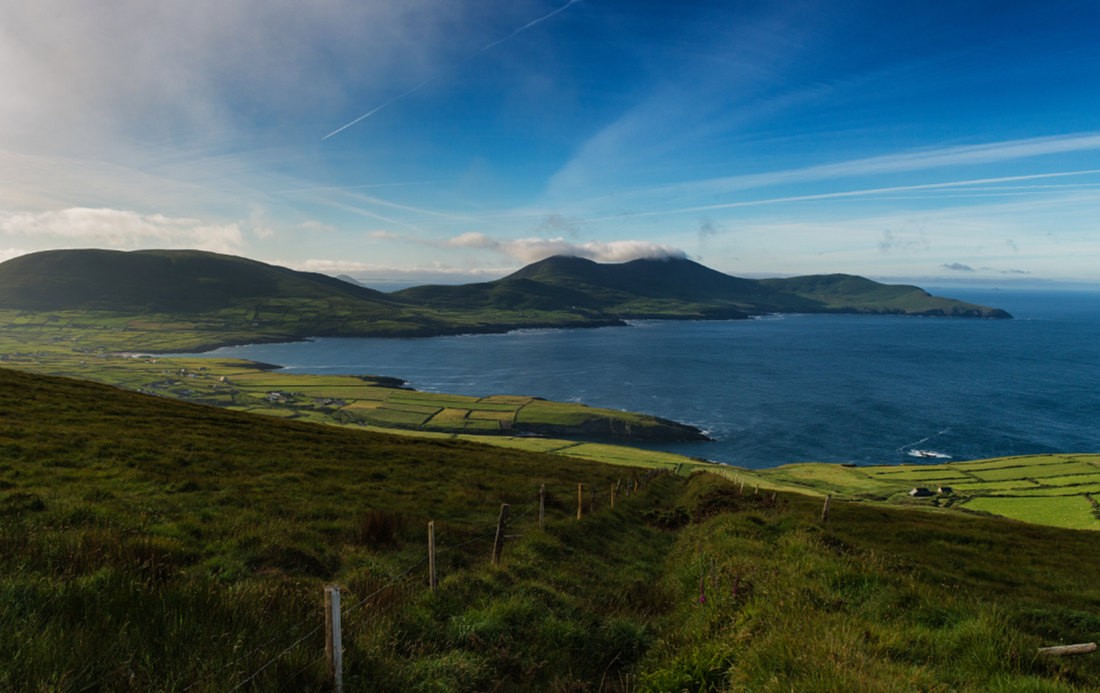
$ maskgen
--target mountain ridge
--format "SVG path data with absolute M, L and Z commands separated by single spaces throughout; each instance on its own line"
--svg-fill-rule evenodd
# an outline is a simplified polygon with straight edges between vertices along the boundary
M 954 317 L 1011 318 L 1004 310 L 933 296 L 916 286 L 884 284 L 850 274 L 812 275 L 782 279 L 753 280 L 728 275 L 685 258 L 640 259 L 618 264 L 603 264 L 577 257 L 555 256 L 531 264 L 496 281 L 456 286 L 421 286 L 398 291 L 394 295 L 412 301 L 434 301 L 450 305 L 473 304 L 482 307 L 503 307 L 503 295 L 514 305 L 521 303 L 520 295 L 532 301 L 556 297 L 559 303 L 545 307 L 594 309 L 624 319 L 653 317 L 671 319 L 734 319 L 769 313 L 830 312 L 907 314 Z
M 855 275 L 816 275 L 783 279 L 751 280 L 724 274 L 685 258 L 645 259 L 606 265 L 582 258 L 555 256 L 529 265 L 496 281 L 459 285 L 427 285 L 386 293 L 326 275 L 294 270 L 236 256 L 193 250 L 157 250 L 125 251 L 82 249 L 43 251 L 0 262 L 0 309 L 43 312 L 58 311 L 102 312 L 125 316 L 155 315 L 200 324 L 207 336 L 202 345 L 236 343 L 238 339 L 286 340 L 320 336 L 412 337 L 481 332 L 501 332 L 524 327 L 575 327 L 616 325 L 632 319 L 741 319 L 768 313 L 872 313 L 984 318 L 1009 318 L 1003 310 L 933 296 L 916 286 L 883 284 Z

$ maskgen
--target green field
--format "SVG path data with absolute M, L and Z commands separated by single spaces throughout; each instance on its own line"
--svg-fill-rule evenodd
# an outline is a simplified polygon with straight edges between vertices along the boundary
M 966 462 L 955 462 L 917 466 L 894 466 L 846 467 L 816 464 L 784 466 L 762 472 L 766 478 L 811 488 L 820 493 L 831 493 L 846 497 L 870 500 L 914 503 L 932 507 L 949 507 L 994 514 L 1024 521 L 1076 529 L 1100 529 L 1100 516 L 1089 496 L 1100 491 L 1100 454 L 1064 454 L 1014 457 Z M 952 490 L 948 493 L 938 493 L 929 499 L 908 499 L 907 492 L 918 485 L 936 492 L 945 485 Z
M 116 330 L 94 330 L 73 319 L 32 317 L 13 311 L 0 311 L 0 364 L 34 372 L 85 378 L 134 390 L 243 411 L 339 425 L 393 427 L 424 432 L 497 434 L 524 433 L 559 436 L 572 434 L 621 439 L 694 435 L 694 431 L 647 416 L 506 394 L 481 398 L 450 394 L 418 392 L 402 388 L 400 381 L 383 377 L 331 376 L 288 374 L 246 361 L 214 358 L 131 355 L 149 340 L 142 336 L 147 329 L 165 351 L 182 350 L 188 342 L 175 332 L 157 333 L 162 324 L 145 321 Z
M 1034 523 L 1070 528 L 1095 530 L 1100 528 L 1095 506 L 1089 499 L 1082 495 L 1066 496 L 1047 496 L 1038 494 L 1029 496 L 990 496 L 973 498 L 966 503 L 965 508 Z

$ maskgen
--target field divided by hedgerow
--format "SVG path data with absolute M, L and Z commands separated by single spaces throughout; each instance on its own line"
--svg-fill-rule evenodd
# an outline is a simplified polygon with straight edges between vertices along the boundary
M 1100 529 L 1100 513 L 1092 495 L 1100 493 L 1100 454 L 1047 454 L 973 461 L 894 466 L 844 467 L 832 465 L 792 465 L 762 472 L 767 478 L 801 484 L 822 493 L 835 493 L 855 498 L 923 504 L 931 506 L 948 507 L 993 514 L 1029 522 L 1079 529 Z M 926 498 L 910 498 L 909 492 L 916 488 L 927 488 L 933 495 Z

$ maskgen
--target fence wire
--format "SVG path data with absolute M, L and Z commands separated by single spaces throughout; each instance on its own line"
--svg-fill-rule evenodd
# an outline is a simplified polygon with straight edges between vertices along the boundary
M 324 629 L 323 624 L 315 627 L 270 658 L 261 666 L 228 690 L 232 693 L 247 685 L 289 652 Z M 372 599 L 395 585 L 415 570 L 429 561 L 425 556 L 388 579 L 386 583 L 360 599 L 354 604 L 341 610 L 343 615 L 349 614 L 363 607 Z M 182 690 L 189 691 L 218 674 L 245 661 L 273 644 L 280 636 L 276 636 L 263 644 L 236 658 L 224 666 L 209 672 Z M 458 544 L 450 545 L 437 545 L 436 551 L 437 555 L 445 551 L 455 551 L 474 543 L 495 537 L 497 527 L 493 525 L 488 531 Z M 517 523 L 528 516 L 540 506 L 537 499 L 531 504 L 526 506 L 525 510 L 508 520 L 507 524 Z M 316 661 L 318 655 L 301 667 L 299 673 Z M 315 617 L 310 616 L 297 625 L 302 626 Z M 506 535 L 507 538 L 516 538 L 523 535 Z M 595 486 L 587 485 L 590 489 Z

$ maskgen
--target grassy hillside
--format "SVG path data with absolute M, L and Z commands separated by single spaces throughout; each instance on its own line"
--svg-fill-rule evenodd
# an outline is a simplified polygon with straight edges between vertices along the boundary
M 1100 534 L 1038 527 L 932 508 L 894 509 L 836 501 L 827 524 L 820 521 L 820 499 L 789 493 L 753 493 L 712 474 L 681 477 L 457 442 L 416 440 L 264 418 L 145 396 L 83 381 L 0 372 L 0 690 L 326 691 L 320 605 L 322 584 L 333 582 L 343 587 L 346 690 L 850 691 L 854 690 L 1085 691 L 1100 679 L 1100 662 L 1093 656 L 1050 660 L 1035 653 L 1038 647 L 1100 638 L 1100 590 L 1090 578 L 1100 569 Z M 424 540 L 427 520 L 435 520 L 441 583 L 437 594 L 426 589 Z M 488 565 L 493 530 L 501 502 L 511 503 L 512 521 L 500 566 Z M 542 483 L 548 492 L 546 528 L 538 530 L 536 498 Z M 584 484 L 584 518 L 576 520 L 576 484 Z M 621 489 L 612 510 L 611 485 Z

